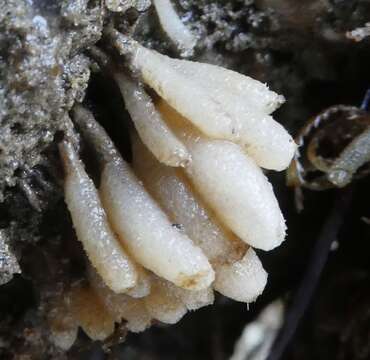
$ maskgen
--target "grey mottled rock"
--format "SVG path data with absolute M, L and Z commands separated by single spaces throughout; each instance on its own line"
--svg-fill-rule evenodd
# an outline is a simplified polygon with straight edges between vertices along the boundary
M 12 279 L 14 274 L 21 273 L 21 270 L 17 260 L 14 254 L 11 250 L 8 243 L 5 231 L 0 229 L 0 286 L 8 282 Z

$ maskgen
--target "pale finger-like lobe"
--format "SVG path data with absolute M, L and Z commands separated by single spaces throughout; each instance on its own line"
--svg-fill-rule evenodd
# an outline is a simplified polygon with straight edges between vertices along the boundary
M 261 113 L 266 115 L 271 113 L 284 103 L 284 97 L 268 89 L 266 85 L 259 81 L 231 70 L 215 65 L 205 63 L 201 63 L 187 60 L 182 60 L 170 58 L 164 55 L 158 54 L 165 61 L 175 69 L 182 73 L 185 77 L 190 77 L 200 85 L 210 90 L 227 93 L 239 100 L 243 100 L 248 105 Z
M 162 27 L 165 32 L 168 36 L 175 44 L 182 56 L 188 56 L 192 55 L 194 47 L 196 43 L 196 39 L 183 23 L 177 14 L 170 0 L 154 0 L 153 2 L 155 7 Z
M 222 138 L 226 136 L 233 136 L 235 130 L 233 120 L 223 109 L 222 104 L 217 103 L 209 97 L 206 90 L 196 85 L 192 79 L 187 78 L 167 64 L 162 59 L 156 52 L 140 47 L 139 46 L 133 59 L 133 65 L 138 68 L 146 84 L 153 88 L 159 96 L 167 102 L 182 115 L 190 121 L 202 131 L 216 138 Z
M 70 143 L 65 141 L 60 144 L 60 150 L 65 171 L 65 182 L 64 186 L 65 200 L 71 215 L 74 227 L 78 238 L 82 243 L 88 257 L 90 261 L 109 287 L 116 292 L 123 292 L 136 285 L 137 277 L 137 273 L 134 265 L 111 230 L 107 218 L 106 214 L 102 206 L 96 189 L 92 181 L 86 173 L 82 164 Z
M 140 85 L 121 73 L 116 73 L 115 77 L 120 88 L 122 94 L 124 98 L 126 107 L 137 130 L 142 140 L 158 160 L 170 166 L 183 166 L 190 161 L 190 155 L 185 146 L 173 133 L 161 117 L 160 113 L 156 110 L 150 97 Z
M 191 148 L 193 159 L 192 163 L 187 169 L 187 173 L 196 187 L 202 194 L 204 198 L 234 233 L 251 246 L 265 250 L 270 250 L 281 244 L 285 236 L 285 223 L 271 185 L 259 167 L 235 144 L 225 141 L 215 140 L 211 141 L 201 140 L 194 142 Z

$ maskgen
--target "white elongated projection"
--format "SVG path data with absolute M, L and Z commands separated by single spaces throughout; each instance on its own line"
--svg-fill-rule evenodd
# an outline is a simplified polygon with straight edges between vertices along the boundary
M 180 52 L 182 56 L 192 56 L 194 47 L 196 44 L 196 39 L 190 31 L 183 23 L 177 14 L 170 0 L 153 0 L 154 5 L 160 21 L 160 23 L 163 29 L 168 36 L 174 43 Z
M 235 128 L 233 119 L 224 110 L 221 104 L 214 102 L 208 95 L 206 90 L 200 87 L 195 85 L 193 80 L 184 76 L 166 63 L 161 55 L 154 51 L 145 48 L 137 44 L 136 51 L 134 54 L 132 61 L 133 66 L 139 70 L 145 83 L 155 90 L 157 94 L 167 102 L 182 115 L 190 121 L 203 132 L 217 138 L 230 137 L 234 136 Z M 213 122 L 210 128 L 210 122 Z
M 238 145 L 228 141 L 220 140 L 209 140 L 201 137 L 172 109 L 163 101 L 159 101 L 157 106 L 174 131 L 186 144 L 192 155 L 192 161 L 185 170 L 194 185 L 205 200 L 223 222 L 241 239 L 251 246 L 265 250 L 270 250 L 279 245 L 285 239 L 285 223 L 271 185 L 261 170 L 252 159 L 247 156 Z
M 215 70 L 215 66 L 200 64 L 198 70 L 194 64 L 185 60 L 175 60 L 143 47 L 136 43 L 131 43 L 133 66 L 138 69 L 145 83 L 154 89 L 158 95 L 206 135 L 212 138 L 229 140 L 237 142 L 244 146 L 246 151 L 251 155 L 260 166 L 271 169 L 280 170 L 285 169 L 289 164 L 294 154 L 296 146 L 293 140 L 283 127 L 267 114 L 269 112 L 280 104 L 282 100 L 263 85 L 256 85 L 256 81 L 239 74 L 239 85 L 235 85 L 238 81 L 238 76 L 221 68 Z M 225 71 L 224 78 L 232 78 L 233 82 L 227 81 L 228 86 L 223 85 L 221 74 Z M 243 93 L 245 100 L 242 95 L 231 88 L 249 89 Z
M 120 156 L 102 127 L 96 123 L 91 114 L 84 109 L 80 109 L 76 120 L 81 127 L 83 134 L 93 143 L 96 150 L 103 159 L 100 189 L 101 198 L 113 228 L 136 261 L 159 276 L 172 282 L 178 286 L 188 289 L 197 290 L 208 287 L 214 279 L 214 273 L 206 257 L 199 247 L 195 246 L 189 238 L 173 227 L 166 215 L 146 191 L 129 166 Z
M 184 144 L 176 137 L 161 117 L 160 113 L 156 109 L 150 97 L 141 86 L 122 73 L 116 73 L 115 78 L 124 98 L 126 107 L 137 130 L 142 140 L 158 160 L 170 166 L 185 166 L 191 159 L 190 155 Z
M 136 135 L 133 139 L 134 168 L 151 193 L 170 217 L 173 222 L 178 223 L 195 244 L 201 247 L 215 270 L 216 278 L 213 286 L 215 290 L 230 298 L 245 302 L 252 302 L 261 294 L 266 284 L 267 275 L 255 252 L 237 238 L 229 231 L 225 231 L 217 222 L 214 215 L 207 210 L 184 177 L 175 169 L 159 164 L 143 145 Z
M 265 250 L 270 250 L 280 245 L 285 237 L 285 223 L 271 185 L 259 167 L 236 145 L 230 142 L 219 140 L 208 141 L 200 140 L 191 146 L 193 161 L 186 171 L 189 177 L 218 215 L 230 228 L 237 235 L 244 241 L 254 247 Z
M 263 114 L 270 114 L 283 104 L 285 100 L 283 96 L 277 94 L 269 89 L 264 83 L 242 74 L 213 64 L 203 63 L 187 60 L 187 61 L 171 58 L 161 54 L 157 54 L 172 67 L 187 77 L 190 77 L 207 89 L 224 93 L 227 92 L 231 96 L 235 96 L 235 99 L 239 99 Z
M 108 286 L 115 292 L 123 292 L 136 285 L 137 277 L 137 273 L 134 265 L 115 236 L 110 227 L 107 218 L 96 189 L 92 181 L 88 176 L 78 156 L 69 142 L 63 141 L 59 147 L 65 172 L 64 192 L 65 196 L 65 200 L 71 215 L 74 227 L 78 238 L 82 243 L 85 251 L 91 263 L 102 277 Z

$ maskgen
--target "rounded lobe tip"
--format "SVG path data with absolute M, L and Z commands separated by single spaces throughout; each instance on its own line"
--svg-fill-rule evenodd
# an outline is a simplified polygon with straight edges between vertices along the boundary
M 255 301 L 258 296 L 262 293 L 266 285 L 268 276 L 262 265 L 262 263 L 253 249 L 250 247 L 242 259 L 230 265 L 225 265 L 218 271 L 215 283 L 215 289 L 224 295 L 237 301 L 248 303 Z

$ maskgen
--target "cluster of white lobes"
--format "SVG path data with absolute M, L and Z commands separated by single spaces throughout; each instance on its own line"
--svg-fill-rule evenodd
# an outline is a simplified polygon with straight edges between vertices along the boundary
M 289 165 L 295 151 L 296 145 L 286 130 L 269 115 L 283 102 L 283 98 L 270 90 L 264 84 L 238 73 L 213 65 L 169 58 L 133 42 L 131 46 L 131 63 L 143 83 L 136 82 L 122 73 L 114 74 L 135 128 L 132 132 L 133 164 L 125 162 L 104 130 L 94 119 L 90 112 L 80 106 L 75 108 L 73 117 L 85 141 L 94 147 L 102 169 L 99 190 L 88 176 L 73 144 L 66 139 L 59 145 L 65 172 L 65 198 L 78 238 L 82 243 L 90 263 L 89 272 L 89 285 L 77 284 L 65 295 L 52 315 L 52 332 L 55 343 L 64 348 L 69 348 L 74 341 L 79 325 L 93 339 L 104 340 L 114 331 L 114 324 L 125 321 L 128 329 L 134 332 L 141 332 L 154 321 L 172 324 L 178 321 L 186 312 L 213 303 L 214 290 L 232 299 L 247 303 L 254 301 L 265 287 L 267 275 L 253 248 L 272 250 L 284 240 L 286 226 L 271 185 L 260 168 L 282 170 Z M 143 84 L 151 88 L 155 95 L 149 96 Z

